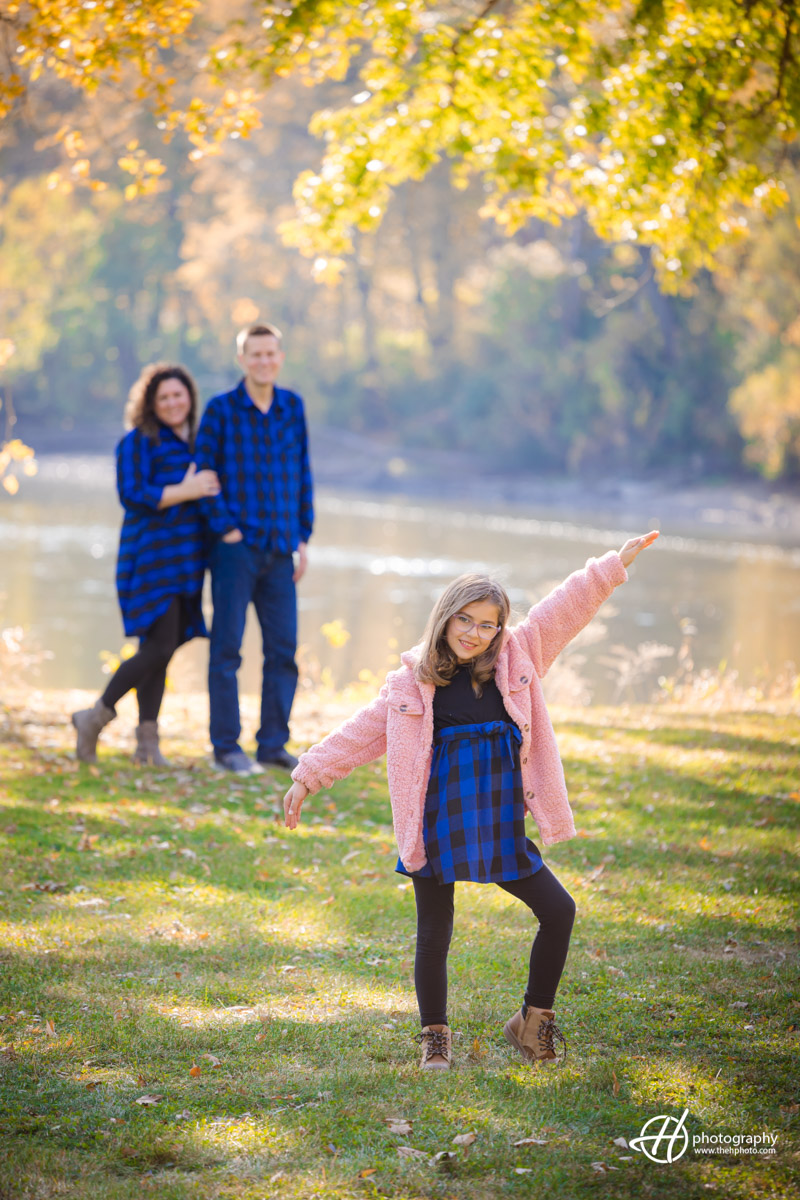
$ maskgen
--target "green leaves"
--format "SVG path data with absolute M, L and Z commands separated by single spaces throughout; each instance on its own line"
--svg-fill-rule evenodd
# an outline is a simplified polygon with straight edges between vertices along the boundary
M 422 178 L 443 156 L 453 161 L 456 184 L 481 175 L 486 196 L 481 212 L 512 234 L 533 217 L 556 223 L 583 208 L 593 229 L 605 239 L 649 245 L 661 287 L 679 291 L 699 268 L 711 266 L 722 245 L 748 232 L 747 208 L 773 212 L 787 199 L 776 172 L 781 142 L 796 138 L 800 100 L 793 46 L 800 22 L 795 3 L 741 5 L 725 0 L 709 5 L 675 0 L 631 10 L 624 4 L 526 2 L 498 11 L 493 4 L 449 14 L 430 5 L 379 0 L 357 7 L 328 0 L 284 9 L 268 4 L 264 44 L 249 49 L 249 63 L 267 77 L 299 71 L 309 83 L 341 77 L 358 61 L 360 85 L 343 106 L 318 113 L 311 127 L 327 144 L 319 170 L 303 172 L 295 186 L 297 217 L 283 226 L 284 238 L 307 255 L 351 253 L 356 232 L 378 226 L 393 190 L 404 181 Z

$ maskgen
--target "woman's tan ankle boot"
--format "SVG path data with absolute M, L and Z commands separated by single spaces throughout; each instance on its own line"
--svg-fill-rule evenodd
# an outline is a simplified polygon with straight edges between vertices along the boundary
M 161 754 L 157 722 L 153 721 L 146 721 L 140 723 L 136 730 L 137 748 L 132 757 L 133 762 L 142 765 L 149 765 L 166 768 L 170 766 L 169 761 Z
M 90 709 L 78 711 L 72 714 L 71 720 L 77 734 L 76 756 L 80 761 L 92 763 L 97 761 L 96 747 L 99 735 L 102 730 L 116 715 L 115 710 L 107 708 L 102 699 L 98 699 Z

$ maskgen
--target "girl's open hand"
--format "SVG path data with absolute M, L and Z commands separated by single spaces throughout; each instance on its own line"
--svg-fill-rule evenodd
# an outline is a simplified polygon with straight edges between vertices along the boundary
M 308 790 L 301 782 L 294 782 L 285 795 L 284 800 L 285 826 L 290 829 L 295 829 L 299 823 L 302 806 L 305 799 L 308 795 Z
M 659 537 L 659 531 L 652 531 L 647 534 L 628 540 L 624 545 L 619 552 L 623 565 L 627 568 L 634 560 L 639 553 L 651 545 Z

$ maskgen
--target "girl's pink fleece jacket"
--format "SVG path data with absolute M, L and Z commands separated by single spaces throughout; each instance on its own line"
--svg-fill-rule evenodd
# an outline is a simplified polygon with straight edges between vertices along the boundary
M 558 654 L 591 619 L 616 586 L 628 579 L 618 552 L 612 551 L 598 559 L 592 558 L 532 608 L 520 625 L 506 631 L 494 674 L 508 714 L 521 730 L 520 760 L 526 807 L 534 817 L 545 845 L 575 837 L 575 829 L 558 748 L 540 682 Z M 416 648 L 401 655 L 402 667 L 389 673 L 378 697 L 301 756 L 292 776 L 313 794 L 348 775 L 353 769 L 387 754 L 387 775 L 399 856 L 407 870 L 414 873 L 427 863 L 423 839 L 423 814 L 432 758 L 434 685 L 418 682 L 413 671 L 420 651 Z

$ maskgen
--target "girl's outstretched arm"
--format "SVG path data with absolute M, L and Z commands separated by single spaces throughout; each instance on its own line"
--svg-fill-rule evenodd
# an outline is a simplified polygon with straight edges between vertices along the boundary
M 302 755 L 292 774 L 293 783 L 283 800 L 287 828 L 293 829 L 297 826 L 303 801 L 308 796 L 344 777 L 357 767 L 381 757 L 386 751 L 386 736 L 388 684 L 385 683 L 376 698 Z
M 543 677 L 559 653 L 588 623 L 617 586 L 627 580 L 626 568 L 638 554 L 658 537 L 658 530 L 627 541 L 620 552 L 608 552 L 599 559 L 591 558 L 583 569 L 575 572 L 541 601 L 534 605 L 525 619 L 514 632 L 529 653 L 539 675 Z

